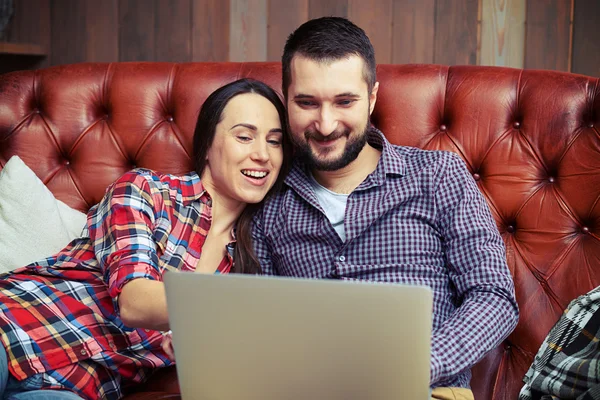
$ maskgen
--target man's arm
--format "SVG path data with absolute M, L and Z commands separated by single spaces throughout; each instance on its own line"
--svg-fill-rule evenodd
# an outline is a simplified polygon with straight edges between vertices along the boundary
M 439 210 L 438 222 L 445 241 L 445 250 L 450 277 L 455 286 L 458 299 L 463 301 L 456 312 L 432 333 L 431 374 L 431 385 L 442 384 L 447 379 L 471 367 L 489 351 L 499 344 L 514 328 L 518 320 L 518 307 L 515 299 L 513 279 L 506 263 L 505 247 L 487 204 L 461 159 L 452 155 L 448 167 L 441 177 L 439 185 L 435 190 L 436 205 Z

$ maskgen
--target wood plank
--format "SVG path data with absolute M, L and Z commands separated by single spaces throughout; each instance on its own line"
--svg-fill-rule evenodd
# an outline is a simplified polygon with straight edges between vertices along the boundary
M 373 0 L 369 2 L 362 0 L 349 0 L 348 7 L 348 18 L 363 29 L 369 37 L 374 47 L 376 55 L 376 59 L 378 63 L 391 63 L 392 57 L 392 23 L 393 9 L 391 0 Z
M 55 65 L 75 63 L 84 61 L 86 58 L 86 18 L 84 17 L 86 12 L 86 6 L 85 2 L 77 0 L 53 0 L 51 6 L 51 50 L 50 64 Z
M 596 0 L 577 0 L 574 5 L 573 32 L 572 72 L 596 77 L 600 77 L 600 43 L 597 39 L 600 38 L 600 28 L 597 17 L 600 16 L 600 3 Z M 596 18 L 590 18 L 590 16 L 596 16 Z
M 46 51 L 42 46 L 37 44 L 23 43 L 4 42 L 0 42 L 0 54 L 26 55 L 37 56 L 46 56 Z
M 19 0 L 14 2 L 14 10 L 12 19 L 5 39 L 9 42 L 32 44 L 41 46 L 43 54 L 49 54 L 51 50 L 51 19 L 50 0 Z M 50 65 L 50 60 L 48 56 L 44 58 L 38 58 L 35 67 L 43 68 Z
M 392 56 L 392 63 L 396 64 L 413 63 L 433 63 L 435 23 L 435 0 L 395 0 L 393 4 Z
M 532 69 L 546 69 L 568 71 L 569 67 L 570 23 L 572 0 L 528 0 L 527 5 L 527 12 L 525 51 L 524 67 Z
M 192 10 L 191 0 L 157 0 L 156 23 L 156 61 L 179 62 L 188 62 L 192 60 L 191 47 L 191 28 Z
M 193 0 L 192 7 L 192 35 L 191 39 L 192 47 L 192 61 L 209 61 L 220 62 L 229 61 L 230 7 L 230 2 L 221 0 Z
M 119 61 L 156 61 L 156 56 L 155 49 L 156 5 L 155 1 L 137 0 L 119 0 Z
M 313 19 L 325 16 L 331 16 L 348 17 L 348 0 L 309 0 L 309 19 Z
M 118 34 L 119 30 L 118 7 L 118 0 L 104 0 L 101 2 L 94 0 L 85 0 L 85 16 L 86 26 L 85 59 L 80 61 L 93 62 L 114 62 L 119 61 L 119 39 Z
M 284 46 L 288 36 L 299 26 L 308 20 L 308 0 L 288 0 L 284 1 L 278 0 L 268 0 L 268 7 L 267 47 L 267 61 L 280 61 Z
M 230 8 L 230 50 L 229 59 L 232 61 L 266 61 L 267 57 L 267 23 L 266 19 L 267 13 L 267 0 L 231 0 Z
M 523 68 L 524 60 L 526 5 L 522 0 L 483 0 L 482 7 L 480 58 L 479 65 L 505 66 L 519 68 Z
M 478 0 L 437 0 L 436 7 L 436 11 L 434 47 L 434 63 L 449 65 L 475 65 L 477 61 L 477 32 Z

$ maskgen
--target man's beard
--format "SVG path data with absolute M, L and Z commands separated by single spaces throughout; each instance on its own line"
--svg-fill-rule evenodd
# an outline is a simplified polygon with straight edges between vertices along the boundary
M 304 133 L 305 141 L 301 141 L 295 140 L 297 155 L 309 168 L 319 171 L 335 171 L 344 168 L 356 159 L 366 144 L 367 142 L 370 123 L 368 119 L 362 132 L 354 137 L 352 140 L 349 140 L 351 131 L 347 128 L 341 131 L 336 131 L 327 136 L 323 136 L 318 132 L 313 130 L 309 130 Z M 341 157 L 331 160 L 321 160 L 313 153 L 308 140 L 312 139 L 316 141 L 334 140 L 345 136 L 349 139 L 346 144 Z M 327 150 L 321 153 L 327 155 Z

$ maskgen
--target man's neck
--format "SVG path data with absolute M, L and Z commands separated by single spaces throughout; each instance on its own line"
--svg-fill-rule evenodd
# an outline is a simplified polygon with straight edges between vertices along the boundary
M 361 151 L 356 159 L 344 168 L 334 171 L 324 171 L 312 170 L 313 176 L 318 183 L 329 190 L 341 194 L 349 194 L 361 184 L 366 178 L 370 174 L 376 169 L 381 155 L 381 151 L 377 150 L 367 143 Z

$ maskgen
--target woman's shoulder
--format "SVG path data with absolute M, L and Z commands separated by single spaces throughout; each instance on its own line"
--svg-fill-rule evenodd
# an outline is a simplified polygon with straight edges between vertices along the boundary
M 182 174 L 172 174 L 161 172 L 146 168 L 135 168 L 122 175 L 115 183 L 117 185 L 135 186 L 145 191 L 151 192 L 165 190 L 173 190 L 187 194 L 192 196 L 197 193 L 200 193 L 203 189 L 200 179 L 197 173 L 192 171 Z

